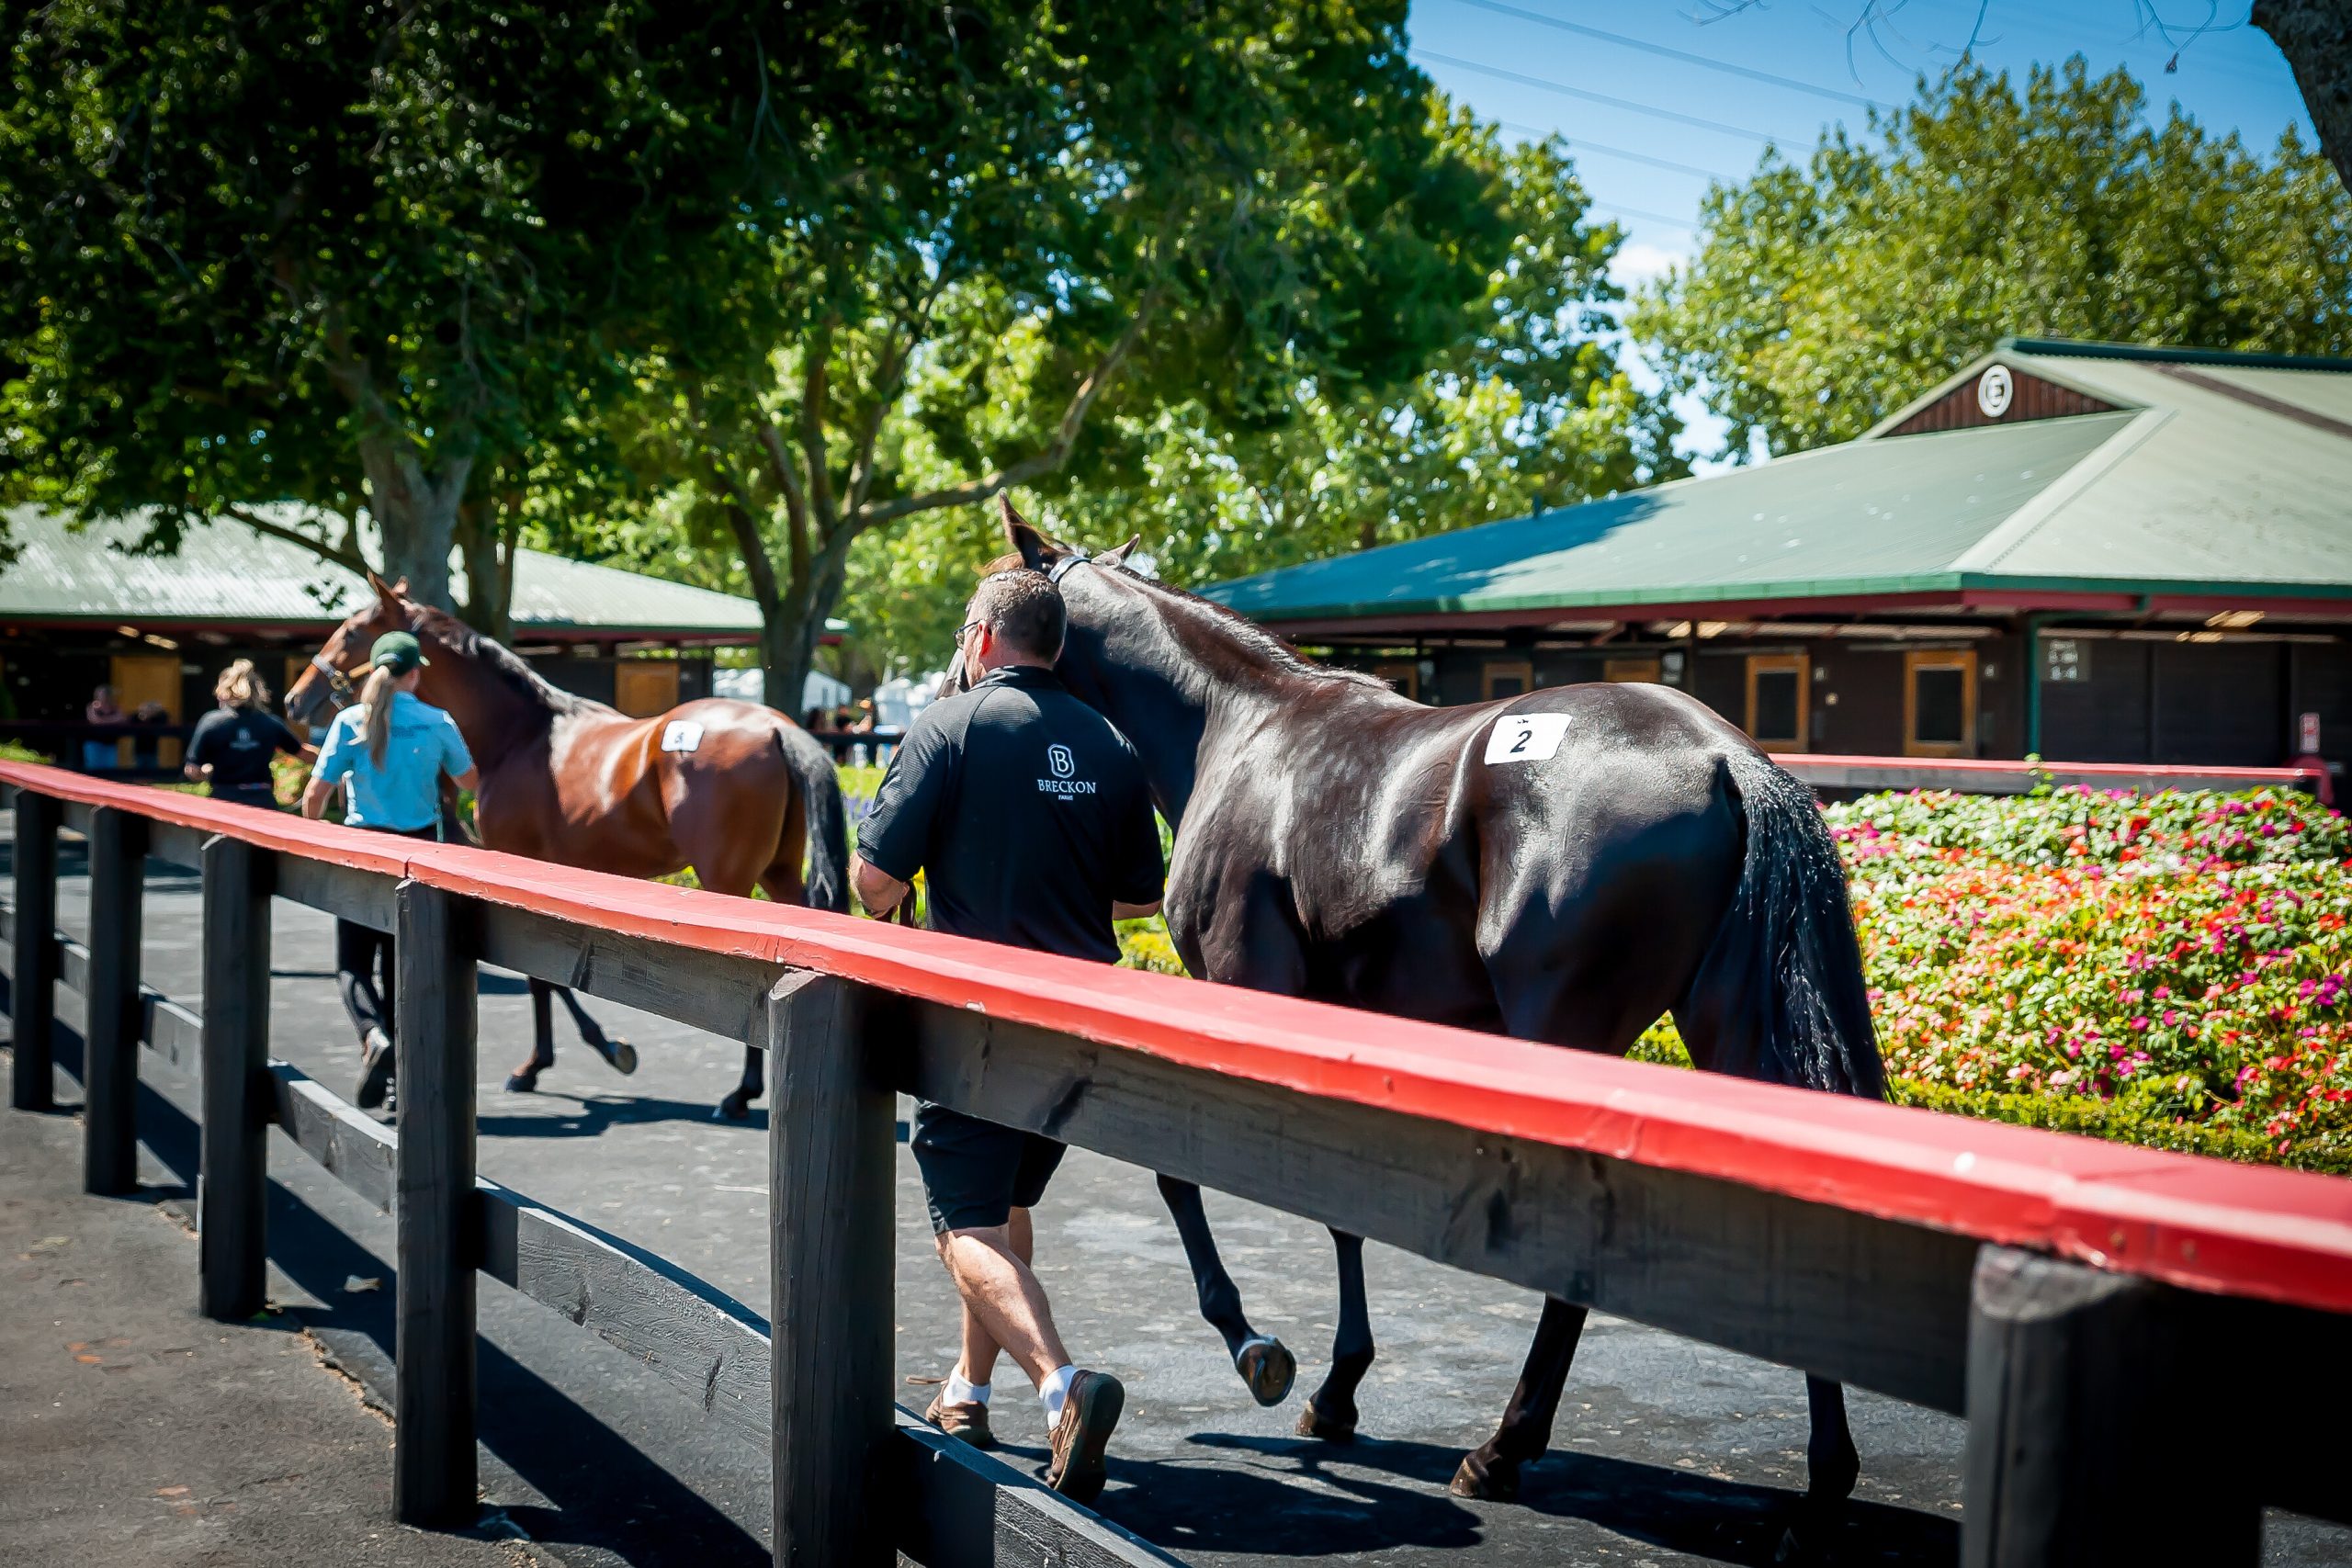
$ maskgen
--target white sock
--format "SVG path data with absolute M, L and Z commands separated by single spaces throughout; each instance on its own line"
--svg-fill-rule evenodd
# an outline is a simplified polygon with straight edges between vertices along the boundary
M 946 1378 L 943 1394 L 944 1402 L 950 1404 L 975 1404 L 986 1406 L 990 1399 L 991 1388 L 989 1383 L 972 1383 L 965 1379 L 959 1364 Z
M 1067 1399 L 1069 1390 L 1078 1371 L 1072 1364 L 1065 1363 L 1047 1375 L 1038 1390 L 1049 1429 L 1057 1423 Z

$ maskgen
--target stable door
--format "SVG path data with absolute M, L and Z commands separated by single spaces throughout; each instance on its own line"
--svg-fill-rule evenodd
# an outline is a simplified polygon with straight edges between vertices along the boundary
M 111 659 L 110 682 L 115 690 L 117 706 L 128 716 L 150 702 L 161 705 L 172 724 L 178 724 L 182 718 L 180 660 L 175 655 L 116 655 Z M 180 763 L 181 743 L 175 739 L 162 739 L 156 747 L 157 765 L 175 769 Z M 128 769 L 134 765 L 136 742 L 127 738 L 118 743 L 118 767 Z
M 680 661 L 673 660 L 629 660 L 615 664 L 615 707 L 630 717 L 650 717 L 659 716 L 678 705 Z

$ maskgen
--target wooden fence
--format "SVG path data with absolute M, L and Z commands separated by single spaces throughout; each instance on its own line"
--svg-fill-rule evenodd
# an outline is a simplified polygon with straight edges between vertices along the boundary
M 1070 1563 L 1169 1561 L 1003 1464 L 943 1438 L 892 1404 L 894 1090 L 1037 1132 L 1600 1310 L 1968 1417 L 1963 1551 L 1971 1565 L 2256 1561 L 2265 1502 L 2352 1523 L 2345 1407 L 2352 1391 L 2352 1182 L 2174 1156 L 1675 1071 L 811 912 L 356 831 L 24 765 L 0 764 L 15 801 L 15 890 L 9 922 L 16 1104 L 46 1101 L 55 984 L 85 997 L 87 1174 L 94 1192 L 130 1186 L 138 1046 L 201 1071 L 200 1303 L 213 1316 L 241 1320 L 263 1295 L 265 1141 L 269 1125 L 397 1219 L 396 1509 L 414 1524 L 463 1523 L 475 1510 L 474 1286 L 484 1272 L 629 1351 L 718 1418 L 771 1446 L 776 1562 Z M 474 966 L 481 962 L 538 976 L 766 1048 L 771 1053 L 771 1320 L 662 1260 L 475 1174 Z M 399 935 L 400 1135 L 267 1055 L 270 898 L 282 897 Z M 148 856 L 203 874 L 203 1017 L 139 984 L 139 894 Z M 58 830 L 88 840 L 93 940 L 71 942 L 54 926 Z

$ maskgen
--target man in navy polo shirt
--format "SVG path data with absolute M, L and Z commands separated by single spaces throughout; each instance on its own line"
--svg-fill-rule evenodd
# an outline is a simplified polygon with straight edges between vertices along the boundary
M 1059 591 L 1043 573 L 1017 569 L 985 578 L 972 599 L 957 644 L 968 690 L 927 707 L 899 747 L 859 836 L 854 876 L 862 903 L 878 916 L 899 904 L 918 871 L 925 873 L 932 929 L 1109 964 L 1120 956 L 1113 920 L 1156 912 L 1164 878 L 1159 835 L 1142 769 L 1131 744 L 1106 719 L 1069 693 L 1054 673 L 1067 623 Z M 943 1429 L 986 1448 L 990 1375 L 1001 1348 L 1036 1382 L 1052 1435 L 1047 1485 L 1086 1502 L 1104 1484 L 1103 1449 L 1123 1408 L 1124 1388 L 1114 1376 L 1072 1366 L 1031 1264 L 1030 1213 L 1064 1153 L 1061 1144 L 926 1103 L 919 1105 L 910 1141 L 924 1183 L 938 1247 L 965 1303 L 962 1358 L 926 1416 Z

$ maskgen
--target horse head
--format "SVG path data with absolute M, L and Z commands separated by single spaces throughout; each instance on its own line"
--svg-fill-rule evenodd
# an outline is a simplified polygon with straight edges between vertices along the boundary
M 367 577 L 377 597 L 341 621 L 286 695 L 286 716 L 299 723 L 313 726 L 325 722 L 336 711 L 357 701 L 357 691 L 353 677 L 364 669 L 378 637 L 393 630 L 417 631 L 417 606 L 407 598 L 407 581 L 388 582 L 371 570 Z

